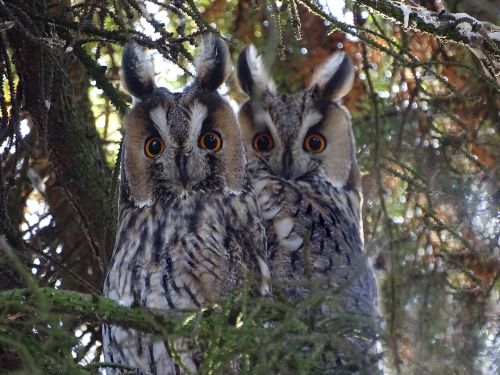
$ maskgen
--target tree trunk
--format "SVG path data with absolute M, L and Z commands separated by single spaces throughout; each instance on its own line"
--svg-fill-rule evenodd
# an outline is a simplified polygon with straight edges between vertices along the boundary
M 16 66 L 23 68 L 18 70 L 20 84 L 24 95 L 24 109 L 28 112 L 41 140 L 42 147 L 41 154 L 34 155 L 35 160 L 48 155 L 48 161 L 53 165 L 53 176 L 49 179 L 46 199 L 56 224 L 56 230 L 63 242 L 63 258 L 70 258 L 80 266 L 75 271 L 81 275 L 87 275 L 99 289 L 111 251 L 111 244 L 105 241 L 107 231 L 111 230 L 113 210 L 109 192 L 111 181 L 111 170 L 106 166 L 103 152 L 90 110 L 90 104 L 86 95 L 75 97 L 75 91 L 87 93 L 87 87 L 73 87 L 70 76 L 79 76 L 80 74 L 67 74 L 73 70 L 84 71 L 79 63 L 71 62 L 62 45 L 48 46 L 32 40 L 14 27 L 8 33 L 8 39 Z M 73 289 L 80 285 L 71 285 Z M 86 272 L 78 272 L 86 268 Z M 73 284 L 68 277 L 68 283 Z

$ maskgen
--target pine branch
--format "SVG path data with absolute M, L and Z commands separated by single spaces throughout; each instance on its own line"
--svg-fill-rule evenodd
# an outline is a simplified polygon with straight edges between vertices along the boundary
M 54 316 L 66 316 L 79 319 L 83 322 L 98 323 L 108 323 L 136 329 L 166 337 L 167 335 L 190 334 L 189 326 L 183 324 L 185 319 L 191 316 L 196 312 L 179 311 L 167 313 L 159 310 L 124 306 L 114 301 L 103 297 L 66 290 L 59 290 L 48 287 L 37 288 L 35 289 L 12 289 L 0 293 L 0 306 L 4 321 L 15 320 L 19 313 L 29 313 L 31 319 L 44 312 L 39 306 L 41 301 L 49 308 L 48 313 Z
M 125 99 L 125 95 L 116 89 L 110 81 L 106 77 L 103 71 L 98 65 L 90 56 L 81 45 L 75 43 L 74 48 L 75 54 L 85 67 L 88 73 L 96 82 L 97 87 L 103 90 L 111 102 L 117 109 L 122 117 L 124 116 L 128 109 Z
M 432 12 L 422 7 L 409 6 L 392 2 L 387 0 L 355 0 L 360 4 L 364 5 L 388 18 L 401 23 L 407 28 L 412 28 L 418 31 L 429 33 L 441 40 L 466 45 L 480 61 L 486 76 L 491 77 L 491 82 L 496 88 L 500 87 L 500 28 L 486 22 L 481 22 L 466 14 L 448 14 Z M 313 0 L 295 0 L 303 5 L 310 11 L 330 23 L 333 27 L 353 36 L 357 37 L 370 46 L 389 55 L 406 66 L 410 63 L 418 63 L 415 57 L 410 55 L 406 56 L 391 49 L 378 42 L 375 38 L 369 37 L 368 34 L 383 38 L 390 46 L 394 43 L 371 30 L 361 28 L 342 22 L 329 14 Z M 441 76 L 435 76 L 439 81 L 451 88 Z
M 396 21 L 402 23 L 404 27 L 413 29 L 431 34 L 443 41 L 458 43 L 467 46 L 476 56 L 481 62 L 486 72 L 500 83 L 500 28 L 488 22 L 482 22 L 464 13 L 447 13 L 443 11 L 439 13 L 431 11 L 419 6 L 397 3 L 387 0 L 356 0 L 357 3 L 368 7 L 386 17 Z

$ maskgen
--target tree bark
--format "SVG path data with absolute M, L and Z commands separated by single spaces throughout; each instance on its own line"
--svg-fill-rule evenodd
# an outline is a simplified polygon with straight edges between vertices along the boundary
M 73 87 L 68 71 L 71 62 L 62 45 L 48 46 L 27 36 L 17 25 L 7 33 L 15 64 L 18 68 L 19 81 L 24 95 L 24 106 L 37 130 L 42 142 L 42 154 L 46 154 L 54 169 L 54 177 L 53 184 L 46 197 L 58 231 L 62 236 L 66 249 L 80 249 L 74 260 L 79 262 L 80 268 L 85 267 L 94 282 L 100 286 L 111 251 L 111 241 L 105 242 L 106 234 L 113 223 L 113 204 L 110 199 L 111 173 L 105 162 L 104 155 L 96 129 L 90 113 L 90 103 L 83 97 L 76 98 L 74 91 L 86 91 L 88 87 Z M 83 71 L 81 64 L 71 68 Z M 33 1 L 33 7 L 37 8 L 37 2 Z

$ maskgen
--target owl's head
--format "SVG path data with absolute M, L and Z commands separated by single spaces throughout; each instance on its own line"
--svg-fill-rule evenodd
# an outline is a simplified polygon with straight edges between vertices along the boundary
M 122 198 L 139 207 L 150 205 L 158 200 L 184 198 L 192 194 L 219 191 L 224 192 L 241 192 L 247 163 L 236 117 L 228 102 L 218 94 L 217 89 L 230 75 L 232 68 L 227 47 L 223 41 L 213 36 L 203 38 L 202 48 L 194 62 L 196 73 L 193 83 L 185 87 L 182 92 L 172 92 L 155 84 L 152 65 L 140 47 L 135 43 L 130 43 L 125 46 L 122 58 L 122 84 L 134 98 L 134 105 L 124 120 L 124 145 L 122 161 Z
M 306 90 L 292 94 L 279 94 L 275 91 L 274 84 L 254 47 L 250 45 L 243 50 L 238 59 L 237 72 L 240 85 L 249 98 L 241 107 L 239 116 L 243 139 L 247 147 L 249 160 L 258 161 L 260 166 L 264 165 L 270 174 L 289 180 L 293 180 L 317 174 L 329 178 L 335 186 L 342 187 L 348 185 L 359 187 L 359 171 L 357 166 L 350 117 L 346 108 L 341 105 L 340 101 L 352 88 L 354 76 L 354 67 L 348 56 L 342 52 L 335 53 L 322 64 L 315 72 L 310 85 Z

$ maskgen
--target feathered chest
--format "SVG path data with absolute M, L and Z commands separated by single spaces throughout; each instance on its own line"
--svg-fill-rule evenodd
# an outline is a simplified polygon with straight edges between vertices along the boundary
M 244 232 L 252 217 L 251 211 L 258 212 L 257 205 L 239 197 L 213 199 L 209 200 L 201 198 L 178 200 L 168 205 L 157 204 L 142 208 L 126 208 L 121 211 L 113 258 L 104 286 L 105 295 L 126 305 L 134 304 L 164 309 L 193 308 L 213 303 L 229 293 L 238 284 L 249 260 L 246 248 Z M 239 210 L 239 215 L 232 216 L 231 212 Z
M 328 180 L 317 177 L 306 178 L 293 181 L 284 180 L 262 172 L 254 180 L 255 189 L 265 224 L 268 242 L 269 264 L 273 275 L 277 279 L 301 278 L 305 275 L 329 275 L 333 273 L 339 276 L 351 269 L 353 258 L 363 252 L 363 245 L 360 218 L 360 195 L 358 191 L 339 189 L 333 186 Z

